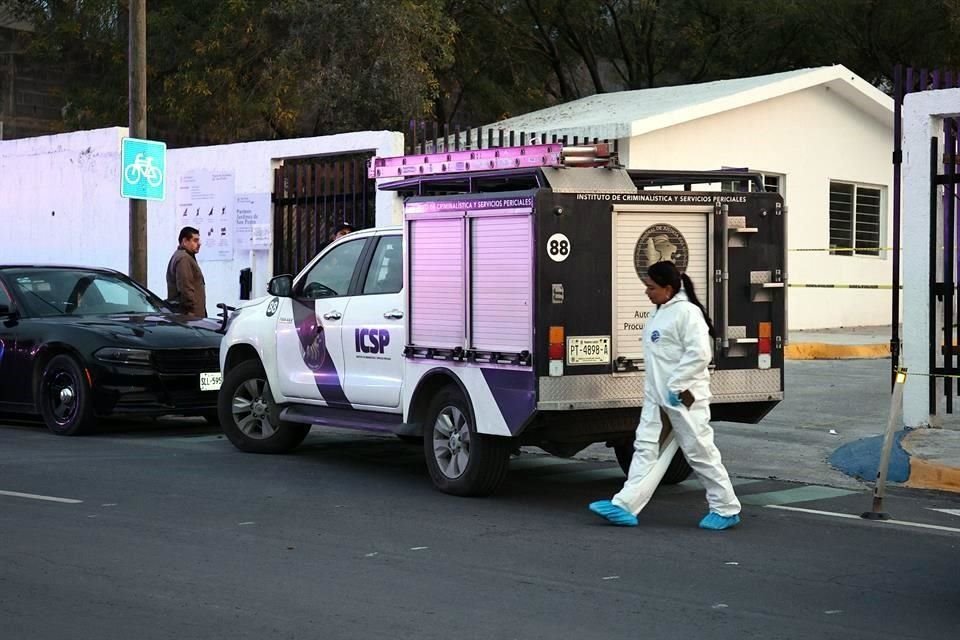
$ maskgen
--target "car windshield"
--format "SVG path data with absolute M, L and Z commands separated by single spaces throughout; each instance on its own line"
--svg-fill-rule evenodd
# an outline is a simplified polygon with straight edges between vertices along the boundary
M 124 276 L 114 273 L 80 269 L 20 269 L 6 273 L 11 283 L 29 316 L 94 315 L 156 313 L 165 311 L 160 300 L 150 293 L 136 286 Z

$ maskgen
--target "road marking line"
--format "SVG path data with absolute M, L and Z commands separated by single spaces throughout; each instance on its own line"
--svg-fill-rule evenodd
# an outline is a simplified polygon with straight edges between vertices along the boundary
M 780 505 L 764 505 L 767 508 L 806 513 L 847 519 L 864 520 L 861 517 L 851 514 L 840 513 Z M 915 522 L 894 520 L 877 520 L 878 523 L 904 526 L 936 530 L 956 533 L 960 533 L 960 528 L 956 528 Z
M 619 579 L 621 577 L 618 575 L 612 575 L 614 576 L 610 576 L 602 577 L 602 580 L 606 581 Z
M 6 491 L 0 491 L 0 495 L 46 501 L 69 504 L 78 504 L 84 502 L 81 500 L 69 499 L 25 493 Z
M 424 550 L 428 549 L 430 547 L 424 546 L 420 546 L 418 547 L 414 547 L 410 548 L 411 551 L 415 551 Z
M 675 485 L 662 485 L 657 488 L 657 492 L 670 493 L 677 493 L 691 491 L 704 491 L 704 486 L 695 477 L 684 481 Z M 766 480 L 743 478 L 731 478 L 731 482 L 734 487 L 741 487 L 759 483 L 766 482 Z
M 741 503 L 759 506 L 782 505 L 787 504 L 839 497 L 856 493 L 852 491 L 827 487 L 811 485 L 757 494 L 743 495 L 739 496 Z
M 960 516 L 960 509 L 954 509 L 932 508 L 928 509 L 931 510 L 951 515 Z

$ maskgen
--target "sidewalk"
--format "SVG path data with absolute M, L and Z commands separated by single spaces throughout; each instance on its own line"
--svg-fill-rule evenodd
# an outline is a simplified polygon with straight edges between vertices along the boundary
M 960 420 L 951 420 L 949 416 L 946 423 L 953 428 L 904 430 L 898 432 L 889 470 L 889 479 L 909 487 L 960 492 Z M 889 373 L 891 325 L 798 331 L 790 331 L 785 357 L 791 360 L 819 360 L 886 359 L 882 367 L 878 366 L 879 377 L 885 381 Z M 830 456 L 829 461 L 833 467 L 852 477 L 871 482 L 875 480 L 884 436 L 876 435 L 848 443 L 840 447 Z M 850 407 L 862 406 L 860 398 L 855 398 Z M 885 422 L 879 422 L 876 429 L 881 432 Z M 788 379 L 787 395 L 792 394 Z
M 790 331 L 784 357 L 791 360 L 816 360 L 867 359 L 890 358 L 890 348 L 891 326 L 848 327 L 833 329 L 803 330 Z

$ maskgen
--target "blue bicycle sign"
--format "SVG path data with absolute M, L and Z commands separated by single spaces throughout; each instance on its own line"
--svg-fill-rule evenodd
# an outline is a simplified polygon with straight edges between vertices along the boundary
M 165 189 L 165 159 L 166 145 L 162 142 L 133 138 L 124 138 L 122 142 L 121 159 L 121 197 L 138 199 L 155 200 L 163 200 Z
M 153 158 L 144 157 L 144 154 L 137 154 L 132 164 L 125 166 L 124 175 L 125 182 L 135 186 L 141 179 L 145 179 L 150 186 L 156 187 L 162 184 L 163 180 L 163 176 L 161 170 L 153 164 Z

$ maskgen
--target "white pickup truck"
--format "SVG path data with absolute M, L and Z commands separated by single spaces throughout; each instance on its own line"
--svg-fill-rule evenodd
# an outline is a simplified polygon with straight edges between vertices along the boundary
M 713 411 L 717 419 L 756 422 L 783 398 L 784 264 L 782 199 L 776 194 L 642 190 L 645 186 L 729 180 L 728 174 L 643 174 L 622 169 L 610 156 L 594 157 L 589 167 L 568 165 L 585 157 L 555 145 L 373 160 L 370 174 L 382 179 L 380 187 L 405 193 L 403 226 L 363 230 L 343 237 L 316 256 L 298 276 L 278 275 L 269 282 L 269 296 L 248 303 L 232 315 L 221 348 L 220 422 L 229 439 L 244 452 L 280 453 L 298 446 L 314 424 L 374 430 L 422 441 L 430 475 L 439 490 L 458 495 L 491 494 L 506 476 L 510 454 L 522 445 L 534 445 L 556 455 L 571 456 L 593 442 L 607 442 L 627 466 L 642 399 L 643 378 L 642 327 L 653 308 L 643 294 L 642 275 L 650 261 L 672 259 L 692 277 L 716 322 L 718 334 L 712 373 Z M 677 454 L 664 481 L 679 482 L 691 472 L 681 454 Z

